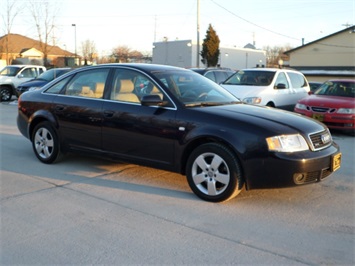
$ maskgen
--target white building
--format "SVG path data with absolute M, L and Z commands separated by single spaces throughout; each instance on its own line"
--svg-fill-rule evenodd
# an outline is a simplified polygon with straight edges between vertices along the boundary
M 199 56 L 199 61 L 197 61 L 197 45 L 193 44 L 191 40 L 178 40 L 176 41 L 166 41 L 153 43 L 153 50 L 152 63 L 176 66 L 185 68 L 198 67 L 205 67 L 201 61 L 201 56 Z M 266 51 L 247 48 L 231 48 L 219 47 L 220 53 L 219 66 L 226 68 L 236 69 L 250 68 L 258 66 L 266 66 Z M 201 53 L 202 48 L 200 48 Z

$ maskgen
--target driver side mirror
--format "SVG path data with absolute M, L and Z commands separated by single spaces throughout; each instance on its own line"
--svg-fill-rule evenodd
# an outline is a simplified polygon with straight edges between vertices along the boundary
M 274 87 L 277 89 L 286 89 L 286 85 L 283 83 L 279 83 Z
M 167 105 L 168 102 L 161 99 L 159 95 L 144 95 L 141 99 L 141 104 L 144 106 L 163 106 Z

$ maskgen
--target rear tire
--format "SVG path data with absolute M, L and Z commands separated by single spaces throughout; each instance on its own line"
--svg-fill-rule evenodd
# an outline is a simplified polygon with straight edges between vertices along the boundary
M 32 137 L 32 144 L 34 152 L 37 158 L 43 163 L 50 164 L 60 159 L 62 154 L 60 150 L 59 140 L 55 131 L 49 122 L 42 122 L 37 125 L 34 129 Z
M 193 192 L 200 198 L 206 201 L 215 202 L 220 202 L 230 200 L 239 194 L 243 187 L 243 183 L 241 169 L 237 159 L 231 151 L 223 145 L 215 143 L 207 143 L 209 144 L 204 144 L 196 148 L 191 154 L 188 160 L 186 170 L 188 183 Z

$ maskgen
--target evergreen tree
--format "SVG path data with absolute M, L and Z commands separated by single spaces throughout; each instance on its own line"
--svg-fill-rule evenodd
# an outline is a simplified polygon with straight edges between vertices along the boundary
M 207 32 L 205 38 L 202 45 L 202 50 L 200 54 L 202 58 L 201 62 L 208 67 L 213 67 L 217 66 L 220 53 L 219 46 L 220 41 L 218 36 L 210 23 Z

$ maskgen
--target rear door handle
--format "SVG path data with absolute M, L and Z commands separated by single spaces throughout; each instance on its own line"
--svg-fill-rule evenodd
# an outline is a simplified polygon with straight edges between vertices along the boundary
M 66 108 L 62 105 L 57 105 L 55 108 L 56 111 L 62 111 Z

